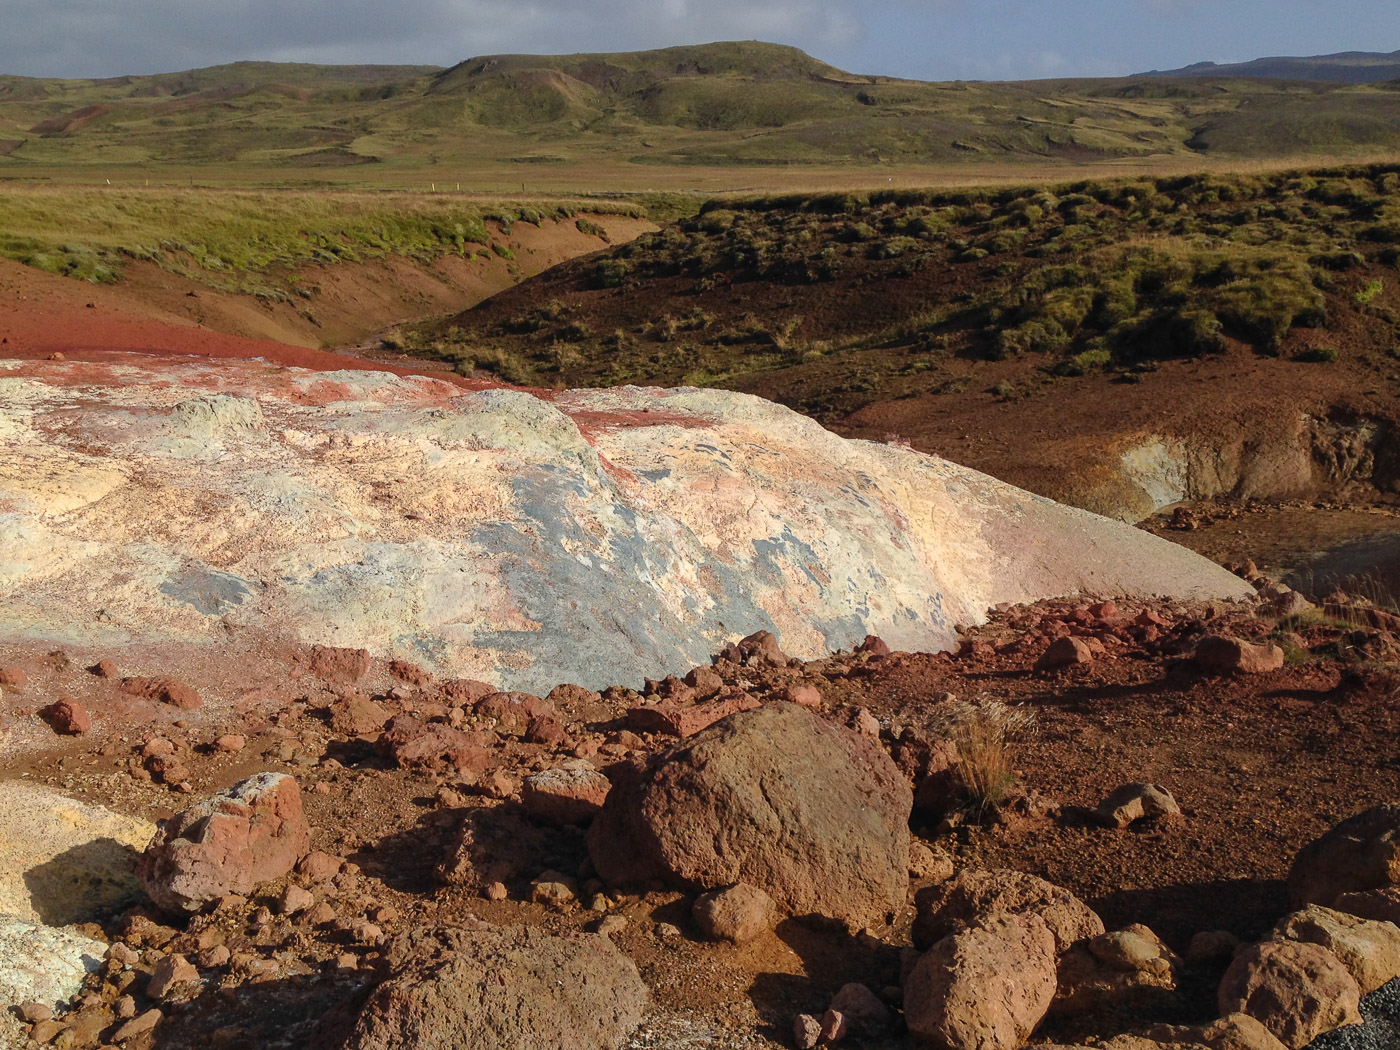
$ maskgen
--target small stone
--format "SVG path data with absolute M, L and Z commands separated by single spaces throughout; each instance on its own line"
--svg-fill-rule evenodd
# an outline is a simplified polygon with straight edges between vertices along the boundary
M 794 1042 L 798 1050 L 813 1050 L 818 1044 L 822 1035 L 822 1024 L 820 1020 L 809 1014 L 799 1014 L 794 1020 Z
M 1108 827 L 1124 828 L 1138 819 L 1181 816 L 1181 809 L 1169 791 L 1156 785 L 1145 783 L 1125 784 L 1116 789 L 1100 803 L 1095 812 L 1095 818 Z
M 337 955 L 335 962 L 337 968 L 343 970 L 356 970 L 358 967 L 358 957 L 352 953 L 345 952 Z
M 1279 646 L 1271 644 L 1255 645 L 1222 635 L 1213 635 L 1200 639 L 1195 652 L 1195 662 L 1203 673 L 1218 675 L 1264 673 L 1281 669 L 1285 662 L 1285 654 Z
M 315 898 L 309 891 L 293 883 L 289 883 L 278 898 L 278 910 L 280 914 L 290 916 L 295 915 L 312 907 L 315 903 Z
M 337 919 L 337 911 L 333 906 L 323 901 L 317 903 L 301 914 L 301 920 L 308 925 L 317 926 L 333 922 Z
M 50 1005 L 32 1000 L 21 1003 L 17 1008 L 20 1018 L 27 1023 L 34 1024 L 53 1019 L 53 1010 Z
M 952 858 L 941 849 L 935 850 L 917 839 L 911 839 L 910 850 L 909 873 L 912 878 L 937 882 L 945 882 L 953 877 L 955 870 Z
M 217 739 L 214 746 L 217 752 L 232 754 L 236 754 L 242 751 L 246 745 L 246 737 L 238 734 L 224 734 Z
M 57 733 L 68 735 L 79 735 L 91 730 L 91 718 L 85 708 L 74 699 L 62 699 L 44 708 L 41 714 Z
M 1066 636 L 1058 639 L 1052 643 L 1037 663 L 1036 668 L 1040 670 L 1057 670 L 1077 666 L 1082 666 L 1093 662 L 1094 654 L 1088 643 L 1079 637 Z
M 213 969 L 227 965 L 231 957 L 231 953 L 227 946 L 220 944 L 207 948 L 196 955 L 196 963 L 202 969 Z
M 892 1019 L 892 1014 L 884 1002 L 865 984 L 853 982 L 845 985 L 840 989 L 829 1005 L 829 1011 L 839 1013 L 851 1028 L 866 1032 L 875 1032 L 888 1026 Z
M 106 679 L 111 679 L 119 677 L 119 670 L 116 664 L 112 660 L 103 658 L 92 668 L 92 672 L 99 677 Z
M 35 1023 L 29 1031 L 29 1039 L 38 1044 L 47 1044 L 54 1040 L 60 1032 L 65 1031 L 66 1025 L 57 1020 L 51 1019 Z
M 1206 962 L 1230 959 L 1242 942 L 1239 937 L 1228 931 L 1201 931 L 1192 936 L 1185 956 L 1189 962 L 1199 965 Z
M 694 904 L 692 912 L 697 923 L 707 937 L 739 944 L 746 943 L 773 929 L 777 921 L 777 908 L 771 897 L 761 889 L 742 883 L 731 887 L 701 895 Z
M 837 1043 L 849 1033 L 850 1027 L 848 1020 L 840 1011 L 828 1009 L 824 1014 L 821 1020 L 820 1042 L 828 1045 Z
M 779 691 L 777 699 L 796 704 L 814 711 L 821 711 L 823 707 L 823 698 L 819 689 L 815 686 L 804 684 L 799 684 L 786 687 Z
M 329 881 L 340 873 L 343 862 L 341 858 L 318 850 L 308 853 L 299 860 L 295 869 L 297 873 L 307 877 L 316 883 L 324 883 Z
M 660 939 L 664 940 L 677 939 L 681 937 L 681 930 L 672 923 L 657 923 L 654 930 L 656 936 Z
M 158 1000 L 166 999 L 199 980 L 198 971 L 182 954 L 172 953 L 162 958 L 156 965 L 146 990 L 149 997 Z
M 487 900 L 498 901 L 505 900 L 508 896 L 508 889 L 504 883 L 499 881 L 495 881 L 488 884 L 483 891 L 483 895 Z
M 118 1020 L 130 1020 L 136 1016 L 136 1003 L 134 998 L 130 993 L 119 997 L 114 1004 L 114 1013 Z

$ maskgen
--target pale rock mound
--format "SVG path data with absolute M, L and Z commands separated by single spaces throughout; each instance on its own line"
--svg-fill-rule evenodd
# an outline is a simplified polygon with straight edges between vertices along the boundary
M 469 1047 L 475 1050 L 518 1050 L 523 1047 L 549 1047 L 555 1050 L 611 1050 L 622 1045 L 644 1016 L 650 997 L 634 965 L 604 935 L 571 933 L 554 937 L 532 928 L 482 927 L 470 930 L 446 930 L 400 937 L 390 950 L 390 978 L 376 988 L 348 1024 L 344 1016 L 328 1018 L 313 1046 L 326 1050 L 431 1050 L 448 1047 Z
M 600 878 L 612 885 L 636 885 L 658 880 L 683 888 L 706 890 L 746 883 L 766 892 L 784 910 L 795 915 L 817 914 L 859 927 L 884 923 L 886 915 L 904 905 L 908 881 L 911 792 L 904 777 L 879 745 L 848 729 L 827 722 L 798 705 L 778 702 L 727 717 L 616 781 L 588 835 L 589 851 Z
M 1034 916 L 1043 920 L 1054 938 L 1056 954 L 1063 954 L 1073 943 L 1105 933 L 1103 923 L 1096 913 L 1067 890 L 1032 875 L 1011 870 L 985 870 L 967 869 L 946 882 L 921 889 L 916 895 L 916 915 L 912 935 L 915 946 L 924 949 L 951 934 L 995 919 L 1013 916 Z
M 0 637 L 54 639 L 111 650 L 126 644 L 216 641 L 241 628 L 367 650 L 377 658 L 410 660 L 444 676 L 487 680 L 499 688 L 541 691 L 564 679 L 592 687 L 685 671 L 741 634 L 771 629 L 789 655 L 810 659 L 877 635 L 897 650 L 935 650 L 953 645 L 955 623 L 982 623 L 990 606 L 1076 592 L 1219 598 L 1251 596 L 1248 586 L 1202 557 L 1130 527 L 1053 503 L 929 455 L 835 436 L 805 417 L 756 398 L 722 391 L 634 389 L 538 394 L 363 371 L 310 372 L 249 360 L 162 359 L 113 354 L 96 361 L 0 361 L 0 576 L 11 599 L 0 606 Z
M 95 920 L 140 898 L 141 888 L 133 873 L 138 853 L 149 843 L 157 828 L 147 820 L 119 815 L 97 805 L 76 801 L 50 789 L 16 781 L 0 782 L 0 912 L 24 920 L 58 926 Z
M 1334 954 L 1319 945 L 1289 941 L 1270 941 L 1251 946 L 1237 955 L 1223 977 L 1218 993 L 1218 1005 L 1223 1015 L 1240 1011 L 1257 1019 L 1290 1050 L 1302 1050 L 1318 1036 L 1333 1029 L 1362 1022 L 1359 1006 L 1361 993 L 1356 981 Z
M 66 1007 L 68 1000 L 79 991 L 85 976 L 101 967 L 108 945 L 69 929 L 38 925 L 7 917 L 0 917 L 0 1009 L 27 1001 L 37 1001 L 53 1008 Z
M 1392 922 L 1368 920 L 1313 904 L 1280 920 L 1274 932 L 1274 939 L 1295 941 L 1320 945 L 1336 956 L 1356 980 L 1363 997 L 1400 976 L 1400 930 Z

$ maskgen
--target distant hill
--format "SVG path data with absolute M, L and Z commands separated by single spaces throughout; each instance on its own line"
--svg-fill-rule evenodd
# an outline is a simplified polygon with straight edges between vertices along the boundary
M 1389 53 L 1349 52 L 1309 57 L 1269 57 L 1242 63 L 1228 64 L 1201 62 L 1178 69 L 1138 74 L 1145 77 L 1205 77 L 1316 81 L 1355 84 L 1380 82 L 1400 79 L 1400 50 Z
M 274 183 L 296 168 L 319 181 L 333 169 L 383 163 L 386 171 L 448 177 L 447 169 L 487 165 L 561 165 L 596 172 L 624 165 L 717 166 L 911 165 L 974 166 L 981 163 L 1083 162 L 1202 156 L 1257 159 L 1315 153 L 1343 156 L 1400 149 L 1400 91 L 1372 85 L 1248 79 L 1194 76 L 986 83 L 933 83 L 843 72 L 794 48 L 759 42 L 727 42 L 640 52 L 557 56 L 499 55 L 473 58 L 454 66 L 330 66 L 245 62 L 163 75 L 77 80 L 0 76 L 0 178 L 100 166 L 103 176 L 218 167 L 263 168 Z

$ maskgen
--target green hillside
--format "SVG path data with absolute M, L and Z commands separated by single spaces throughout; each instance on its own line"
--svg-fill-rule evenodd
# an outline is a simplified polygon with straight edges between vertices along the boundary
M 1370 83 L 1400 79 L 1400 51 L 1390 53 L 1349 52 L 1307 57 L 1268 57 L 1241 63 L 1222 64 L 1203 62 L 1170 71 L 1155 71 L 1142 75 L 1152 77 L 1161 76 L 1209 77 L 1315 80 L 1343 83 Z
M 247 62 L 179 73 L 100 80 L 56 80 L 0 76 L 0 177 L 98 175 L 158 178 L 233 165 L 274 182 L 294 171 L 334 181 L 348 177 L 346 170 L 380 164 L 382 173 L 420 172 L 428 177 L 475 165 L 515 165 L 523 181 L 542 166 L 810 166 L 1076 164 L 1121 160 L 1263 159 L 1311 155 L 1356 156 L 1400 148 L 1400 93 L 1385 86 L 1180 77 L 987 83 L 930 83 L 845 73 L 792 48 L 749 41 L 631 53 L 560 56 L 504 55 L 472 59 L 448 69 L 411 66 L 317 66 Z

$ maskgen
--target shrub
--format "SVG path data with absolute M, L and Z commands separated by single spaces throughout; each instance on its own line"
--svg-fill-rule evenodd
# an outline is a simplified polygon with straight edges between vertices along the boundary
M 955 744 L 959 759 L 956 769 L 959 785 L 971 812 L 979 818 L 1003 802 L 1016 782 L 1016 752 L 1021 743 L 1034 736 L 1037 730 L 1037 721 L 1033 711 L 1023 707 L 1013 707 L 994 699 L 979 697 L 976 701 L 954 703 L 940 713 L 934 727 L 936 733 Z
M 1368 283 L 1365 288 L 1357 292 L 1354 297 L 1357 304 L 1362 305 L 1368 305 L 1384 290 L 1384 283 L 1380 280 L 1373 280 Z

